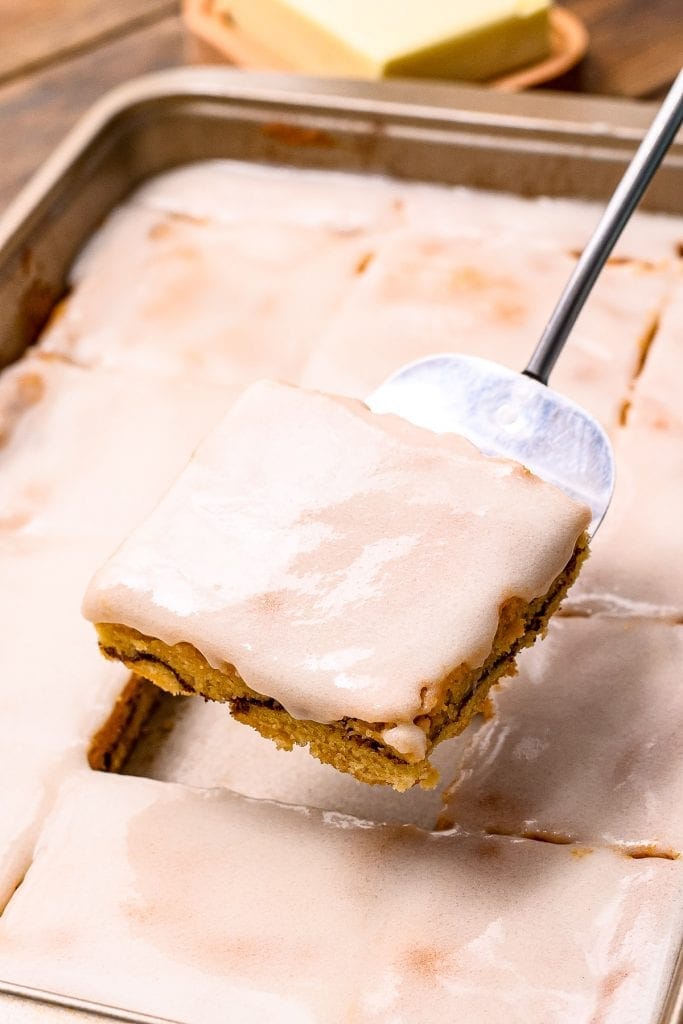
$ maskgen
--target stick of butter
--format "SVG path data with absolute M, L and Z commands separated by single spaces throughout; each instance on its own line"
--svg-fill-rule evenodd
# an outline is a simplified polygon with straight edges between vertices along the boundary
M 214 0 L 216 11 L 230 18 L 244 35 L 280 57 L 297 70 L 313 73 L 370 77 L 400 76 L 429 77 L 484 81 L 546 57 L 549 51 L 549 12 L 552 0 Z

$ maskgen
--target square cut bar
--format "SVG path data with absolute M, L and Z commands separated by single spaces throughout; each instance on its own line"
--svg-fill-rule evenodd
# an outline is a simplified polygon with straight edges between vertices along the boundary
M 403 365 L 420 358 L 449 351 L 483 357 L 519 371 L 528 357 L 530 339 L 539 337 L 551 313 L 554 299 L 573 269 L 576 260 L 562 249 L 548 249 L 531 233 L 538 209 L 517 199 L 510 221 L 529 221 L 531 238 L 494 219 L 484 234 L 472 216 L 447 218 L 449 230 L 454 219 L 462 234 L 439 235 L 436 230 L 397 230 L 392 244 L 381 247 L 320 338 L 299 382 L 307 387 L 363 398 Z M 638 370 L 671 284 L 669 276 L 631 260 L 615 261 L 604 270 L 575 327 L 571 342 L 553 374 L 553 388 L 582 405 L 611 432 L 619 422 L 625 397 Z M 551 206 L 548 216 L 555 222 Z
M 244 799 L 224 790 L 208 790 L 82 771 L 63 786 L 60 801 L 45 827 L 35 858 L 19 890 L 0 919 L 0 956 L 6 976 L 17 982 L 191 1024 L 336 1024 L 393 1022 L 499 1024 L 655 1024 L 681 936 L 681 862 L 629 860 L 611 851 L 460 833 L 427 833 L 415 828 L 376 826 L 338 814 Z
M 586 552 L 589 510 L 515 463 L 487 457 L 458 435 L 436 435 L 394 416 L 374 416 L 363 403 L 265 381 L 252 385 L 200 447 L 184 472 L 152 513 L 95 576 L 85 597 L 84 614 L 96 624 L 102 651 L 171 692 L 229 702 L 232 714 L 285 748 L 307 744 L 314 756 L 369 783 L 389 783 L 401 791 L 419 783 L 430 788 L 439 777 L 427 758 L 435 743 L 460 732 L 482 707 L 489 688 L 499 677 L 514 672 L 514 656 L 540 634 L 576 575 Z
M 241 220 L 215 223 L 204 217 L 143 208 L 132 201 L 116 210 L 80 256 L 69 277 L 75 291 L 61 303 L 41 339 L 40 351 L 84 367 L 124 371 L 136 377 L 199 385 L 233 387 L 238 380 L 242 388 L 265 374 L 297 379 L 321 333 L 354 286 L 369 247 L 377 243 L 374 224 L 358 214 L 348 230 L 343 223 L 278 223 Z M 347 199 L 347 191 L 338 190 L 340 203 Z
M 519 679 L 498 689 L 493 702 L 496 711 L 470 744 L 450 792 L 447 811 L 440 824 L 495 833 L 538 837 L 560 842 L 619 847 L 629 856 L 679 857 L 683 850 L 683 824 L 677 810 L 683 802 L 683 689 L 680 684 L 683 655 L 683 626 L 641 618 L 618 618 L 599 616 L 554 619 L 545 642 L 519 658 Z
M 568 614 L 661 618 L 683 623 L 683 530 L 679 527 L 683 502 L 683 409 L 681 405 L 681 367 L 683 363 L 683 278 L 679 279 L 665 309 L 642 371 L 634 386 L 625 409 L 625 423 L 613 436 L 618 470 L 614 495 L 609 513 L 592 554 L 591 562 L 567 605 Z

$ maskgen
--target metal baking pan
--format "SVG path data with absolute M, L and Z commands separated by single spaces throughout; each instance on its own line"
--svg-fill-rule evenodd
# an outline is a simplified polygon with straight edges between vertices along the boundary
M 522 194 L 607 199 L 654 114 L 652 106 L 554 94 L 507 95 L 469 87 L 392 82 L 375 83 L 238 72 L 216 68 L 190 68 L 159 73 L 125 84 L 101 99 L 79 123 L 0 219 L 0 367 L 16 360 L 35 339 L 65 287 L 71 261 L 108 212 L 146 178 L 185 162 L 222 157 L 299 167 L 385 174 L 406 180 L 458 184 Z M 31 1000 L 40 1021 L 117 1020 L 149 1024 L 154 1018 L 16 986 L 7 978 L 0 981 L 3 1007 L 12 1020 L 17 1001 Z M 643 205 L 655 211 L 683 214 L 683 140 L 678 139 L 649 190 Z M 679 958 L 659 1024 L 683 1024 L 683 956 Z
M 67 270 L 78 250 L 107 212 L 145 178 L 186 161 L 219 157 L 275 162 L 292 166 L 383 173 L 406 179 L 467 185 L 522 194 L 607 199 L 653 112 L 650 107 L 631 103 L 571 97 L 560 94 L 506 95 L 475 88 L 392 82 L 374 84 L 236 72 L 218 68 L 173 70 L 146 77 L 117 88 L 92 108 L 12 204 L 0 222 L 0 366 L 15 359 L 35 337 L 64 288 Z M 646 207 L 683 214 L 683 142 L 675 144 L 646 197 Z

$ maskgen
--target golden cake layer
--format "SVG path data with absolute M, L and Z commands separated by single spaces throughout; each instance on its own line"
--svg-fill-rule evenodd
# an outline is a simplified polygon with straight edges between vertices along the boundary
M 306 746 L 317 759 L 368 784 L 389 784 L 401 792 L 417 784 L 429 789 L 439 780 L 428 756 L 437 744 L 462 732 L 475 714 L 482 712 L 491 686 L 504 676 L 515 674 L 515 656 L 545 633 L 548 622 L 576 578 L 589 549 L 583 534 L 569 563 L 544 596 L 528 604 L 513 599 L 502 608 L 492 650 L 484 665 L 473 671 L 461 665 L 442 681 L 445 699 L 437 711 L 422 717 L 427 741 L 427 756 L 411 763 L 383 740 L 386 723 L 347 718 L 329 724 L 293 718 L 277 701 L 252 690 L 231 665 L 227 671 L 216 671 L 194 646 L 182 642 L 171 646 L 124 625 L 98 624 L 97 630 L 101 652 L 107 657 L 118 661 L 175 696 L 198 694 L 215 701 L 227 702 L 234 718 L 256 729 L 282 749 L 291 750 L 294 745 Z
M 541 632 L 575 577 L 585 553 L 588 510 L 514 462 L 483 456 L 472 444 L 453 434 L 438 435 L 393 416 L 374 416 L 363 403 L 263 381 L 247 391 L 204 443 L 159 505 L 97 574 L 85 597 L 85 615 L 97 625 L 102 650 L 173 693 L 197 693 L 230 703 L 233 714 L 285 747 L 303 743 L 322 760 L 367 782 L 387 782 L 400 789 L 437 782 L 427 756 L 435 743 L 460 732 L 482 704 L 492 683 L 514 670 L 514 654 Z

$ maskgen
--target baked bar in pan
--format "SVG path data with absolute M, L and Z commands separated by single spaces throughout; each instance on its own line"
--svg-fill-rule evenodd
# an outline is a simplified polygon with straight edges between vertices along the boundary
M 683 851 L 683 824 L 677 811 L 683 800 L 683 775 L 677 767 L 683 759 L 683 688 L 679 683 L 683 658 L 683 626 L 646 618 L 599 616 L 555 618 L 546 641 L 520 658 L 518 678 L 495 691 L 493 714 L 470 743 L 451 785 L 447 809 L 439 824 L 492 833 L 525 835 L 553 841 L 616 847 L 630 856 L 679 857 Z
M 232 714 L 285 748 L 306 744 L 317 758 L 370 783 L 387 783 L 400 790 L 436 784 L 437 775 L 428 758 L 434 744 L 461 731 L 481 707 L 493 682 L 514 670 L 515 654 L 540 634 L 576 576 L 587 549 L 589 510 L 514 462 L 486 457 L 461 437 L 431 433 L 394 416 L 374 416 L 363 403 L 264 381 L 251 386 L 200 448 L 156 509 L 96 575 L 85 596 L 84 615 L 96 624 L 102 651 L 168 691 L 229 702 Z
M 128 681 L 116 700 L 107 719 L 93 736 L 88 751 L 88 763 L 94 770 L 119 772 L 125 764 L 160 697 L 159 690 L 147 680 L 134 675 Z
M 36 856 L 21 887 L 0 918 L 0 955 L 5 973 L 12 981 L 190 1024 L 328 1024 L 459 1021 L 480 1024 L 653 1024 L 680 944 L 682 913 L 680 862 L 630 860 L 606 850 L 456 832 L 434 834 L 419 829 L 370 824 L 341 814 L 245 799 L 221 788 L 208 790 L 136 778 L 83 771 L 72 775 L 44 829 Z M 35 1010 L 21 1020 L 39 1021 Z

